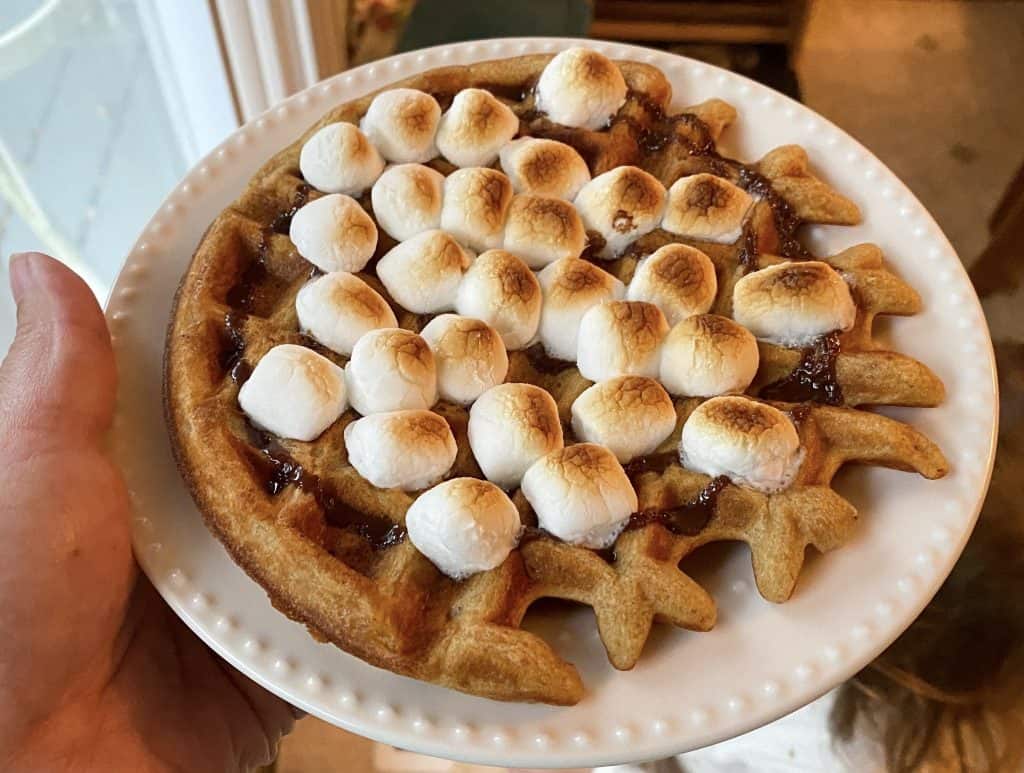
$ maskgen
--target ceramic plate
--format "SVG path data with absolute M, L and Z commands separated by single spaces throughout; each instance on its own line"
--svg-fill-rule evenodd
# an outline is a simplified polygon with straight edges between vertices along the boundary
M 162 349 L 173 293 L 206 226 L 240 192 L 255 169 L 332 107 L 401 78 L 442 65 L 561 50 L 575 41 L 555 39 L 503 39 L 445 46 L 403 54 L 334 77 L 292 97 L 232 134 L 185 177 L 154 216 L 128 257 L 107 308 L 121 375 L 119 405 L 112 441 L 133 497 L 135 550 L 144 570 L 169 604 L 213 649 L 257 682 L 321 719 L 385 743 L 423 753 L 486 764 L 530 767 L 591 766 L 667 756 L 738 735 L 803 705 L 856 672 L 899 635 L 927 603 L 952 568 L 975 522 L 990 477 L 997 420 L 995 374 L 991 345 L 982 311 L 958 257 L 928 212 L 891 171 L 851 137 L 807 108 L 751 80 L 693 60 L 637 47 L 589 41 L 588 45 L 614 58 L 639 60 L 659 67 L 673 83 L 675 108 L 717 96 L 737 106 L 740 118 L 721 143 L 726 152 L 748 161 L 779 144 L 797 143 L 805 147 L 820 174 L 864 210 L 863 226 L 811 228 L 807 241 L 817 251 L 830 253 L 865 240 L 881 245 L 891 266 L 923 295 L 925 313 L 878 324 L 881 341 L 928 364 L 945 381 L 949 399 L 937 409 L 888 409 L 885 413 L 912 423 L 941 445 L 953 466 L 950 476 L 932 483 L 912 474 L 872 468 L 847 469 L 837 480 L 837 490 L 857 506 L 862 517 L 851 543 L 828 555 L 810 558 L 792 601 L 776 606 L 761 599 L 753 585 L 748 550 L 739 545 L 709 546 L 686 565 L 719 603 L 719 622 L 713 632 L 701 634 L 657 626 L 636 669 L 618 673 L 608 664 L 589 609 L 532 612 L 526 623 L 580 669 L 589 692 L 572 708 L 506 704 L 468 696 L 375 669 L 329 645 L 321 644 L 272 608 L 263 591 L 240 570 L 206 529 L 172 462 L 161 406 Z

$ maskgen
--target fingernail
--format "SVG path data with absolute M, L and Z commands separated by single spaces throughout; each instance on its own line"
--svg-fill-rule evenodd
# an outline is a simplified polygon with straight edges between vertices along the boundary
M 34 253 L 29 252 L 13 253 L 9 263 L 9 276 L 12 293 L 17 303 L 29 287 L 33 284 L 31 263 Z

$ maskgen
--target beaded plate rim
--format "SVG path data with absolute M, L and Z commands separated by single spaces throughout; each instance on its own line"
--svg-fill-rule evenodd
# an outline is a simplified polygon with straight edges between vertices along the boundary
M 335 76 L 294 95 L 240 128 L 194 166 L 162 204 L 130 252 L 108 300 L 107 313 L 122 379 L 110 448 L 125 473 L 133 505 L 133 542 L 140 565 L 168 604 L 208 645 L 250 678 L 323 720 L 378 741 L 427 754 L 489 765 L 564 767 L 607 765 L 667 756 L 736 736 L 805 705 L 860 669 L 901 633 L 933 596 L 957 560 L 980 512 L 994 460 L 998 408 L 994 355 L 980 303 L 954 250 L 922 204 L 892 172 L 851 137 L 803 105 L 742 76 L 688 58 L 631 45 L 563 38 L 508 38 L 448 45 L 400 54 Z M 722 97 L 740 111 L 735 133 L 753 128 L 755 115 L 781 135 L 771 144 L 798 143 L 808 148 L 812 162 L 828 176 L 857 176 L 835 187 L 855 198 L 869 186 L 875 192 L 858 229 L 813 228 L 808 241 L 819 249 L 832 238 L 845 245 L 877 239 L 897 272 L 929 270 L 911 282 L 925 297 L 926 311 L 917 320 L 918 338 L 896 347 L 934 366 L 941 351 L 954 373 L 938 369 L 947 385 L 948 401 L 936 410 L 886 410 L 925 429 L 950 455 L 952 473 L 941 482 L 890 479 L 876 468 L 858 478 L 881 488 L 946 497 L 940 515 L 927 525 L 919 545 L 880 543 L 899 558 L 899 577 L 855 601 L 845 595 L 837 610 L 821 608 L 820 598 L 755 609 L 790 634 L 785 668 L 771 667 L 749 648 L 726 686 L 698 681 L 673 710 L 665 708 L 668 674 L 685 655 L 672 642 L 644 655 L 636 670 L 585 677 L 589 693 L 580 705 L 566 709 L 497 703 L 383 672 L 308 636 L 304 629 L 273 610 L 261 588 L 243 574 L 204 526 L 171 462 L 160 397 L 163 340 L 172 294 L 199 237 L 214 213 L 235 197 L 254 170 L 331 107 L 426 68 L 557 50 L 581 44 L 618 59 L 632 59 L 658 66 L 674 84 L 674 108 L 697 102 L 680 83 Z M 734 596 L 747 605 L 758 604 L 745 554 L 747 577 L 724 582 L 714 596 L 728 614 Z M 808 636 L 805 605 L 843 621 L 825 636 Z M 939 321 L 953 328 L 941 344 L 922 341 L 938 297 L 946 305 Z M 855 550 L 854 558 L 891 558 L 855 536 L 854 541 L 824 560 Z M 759 631 L 727 619 L 726 643 Z M 862 518 L 857 531 L 884 529 L 876 512 Z M 824 579 L 819 567 L 797 589 Z M 572 623 L 582 638 L 593 619 Z M 965 368 L 958 365 L 966 355 L 978 361 Z M 873 224 L 873 212 L 886 222 Z

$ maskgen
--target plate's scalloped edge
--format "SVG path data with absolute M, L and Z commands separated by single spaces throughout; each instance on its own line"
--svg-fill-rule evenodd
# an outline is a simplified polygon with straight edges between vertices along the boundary
M 712 78 L 721 98 L 756 102 L 761 111 L 774 111 L 795 125 L 792 142 L 816 141 L 844 153 L 841 160 L 860 169 L 866 180 L 878 180 L 880 197 L 897 210 L 920 247 L 920 255 L 936 268 L 935 279 L 964 334 L 961 353 L 978 361 L 967 378 L 978 387 L 972 394 L 974 423 L 963 431 L 973 439 L 950 460 L 961 483 L 959 500 L 948 500 L 907 570 L 888 593 L 863 612 L 858 622 L 837 633 L 814 657 L 799 662 L 787 673 L 771 674 L 744 692 L 724 695 L 716 702 L 689 706 L 675 714 L 607 725 L 598 735 L 592 725 L 555 732 L 518 733 L 506 726 L 485 726 L 469 719 L 440 722 L 435 718 L 405 711 L 400 705 L 368 699 L 327 675 L 313 671 L 292 654 L 277 651 L 246 630 L 233 610 L 221 608 L 214 594 L 196 586 L 183 570 L 161 560 L 161 544 L 148 517 L 135 515 L 132 536 L 138 560 L 158 591 L 184 621 L 211 647 L 248 676 L 308 712 L 345 729 L 388 743 L 428 754 L 478 763 L 520 766 L 598 766 L 667 756 L 733 737 L 795 710 L 855 673 L 887 647 L 922 610 L 946 578 L 971 533 L 991 477 L 998 423 L 998 399 L 994 355 L 984 315 L 962 264 L 938 225 L 903 183 L 856 140 L 804 106 L 749 79 L 694 60 L 637 46 L 586 40 L 509 38 L 449 45 L 401 54 L 337 75 L 283 101 L 239 129 L 202 159 L 167 197 L 130 252 L 109 297 L 106 312 L 115 350 L 150 274 L 149 265 L 199 195 L 260 135 L 285 120 L 299 119 L 310 125 L 332 104 L 431 67 L 532 53 L 552 52 L 580 42 L 616 59 L 635 59 L 661 68 L 670 77 Z M 114 435 L 125 428 L 119 416 L 115 421 Z M 131 466 L 124 469 L 131 488 Z

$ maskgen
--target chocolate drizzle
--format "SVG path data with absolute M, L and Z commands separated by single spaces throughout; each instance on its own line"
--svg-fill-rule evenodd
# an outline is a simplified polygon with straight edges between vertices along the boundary
M 583 250 L 580 255 L 580 258 L 591 262 L 596 262 L 598 253 L 606 247 L 606 240 L 600 233 L 595 230 L 586 230 L 586 243 Z
M 223 346 L 219 355 L 219 363 L 223 372 L 233 372 L 242 360 L 245 347 L 245 342 L 242 330 L 244 319 L 234 312 L 229 312 L 224 316 L 223 339 Z
M 843 405 L 843 396 L 836 372 L 836 361 L 841 349 L 838 330 L 815 339 L 810 347 L 804 349 L 799 364 L 788 376 L 761 389 L 758 396 L 764 399 L 786 402 L 812 402 L 830 405 Z
M 532 368 L 539 373 L 546 374 L 555 374 L 560 373 L 569 368 L 574 367 L 574 363 L 552 357 L 547 353 L 542 344 L 535 344 L 524 351 Z
M 678 506 L 670 508 L 652 508 L 633 513 L 627 525 L 626 529 L 637 529 L 657 522 L 674 534 L 682 536 L 696 536 L 705 528 L 713 516 L 720 492 L 731 483 L 725 476 L 719 476 L 708 483 L 695 498 Z
M 766 177 L 748 166 L 740 165 L 738 184 L 748 192 L 759 197 L 767 202 L 772 211 L 779 244 L 777 254 L 793 259 L 812 259 L 812 255 L 797 239 L 795 234 L 802 222 L 786 199 L 777 192 Z
M 624 470 L 635 487 L 637 477 L 647 472 L 661 474 L 677 460 L 676 454 L 669 452 L 659 454 L 642 456 L 632 460 L 624 466 Z
M 271 436 L 247 424 L 250 443 L 260 452 L 255 457 L 257 470 L 261 476 L 264 490 L 272 496 L 278 495 L 291 485 L 295 485 L 312 495 L 320 508 L 328 525 L 358 534 L 375 550 L 382 550 L 402 542 L 406 536 L 405 528 L 387 518 L 363 512 L 346 504 L 331 483 L 306 470 Z
M 226 296 L 227 304 L 236 309 L 247 312 L 251 312 L 258 302 L 259 288 L 267 282 L 268 274 L 265 263 L 265 258 L 268 248 L 266 240 L 267 234 L 263 232 L 257 250 L 257 256 L 243 274 L 239 282 L 230 289 Z
M 292 200 L 292 206 L 287 210 L 281 212 L 274 218 L 270 225 L 270 230 L 279 234 L 288 234 L 292 219 L 297 211 L 307 203 L 310 191 L 310 185 L 303 183 L 297 187 Z

